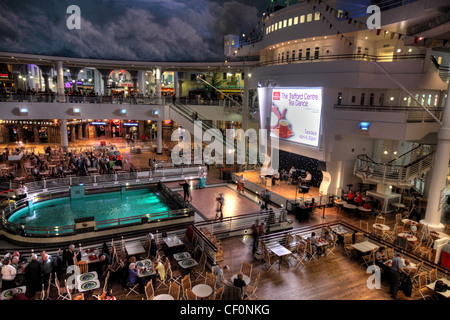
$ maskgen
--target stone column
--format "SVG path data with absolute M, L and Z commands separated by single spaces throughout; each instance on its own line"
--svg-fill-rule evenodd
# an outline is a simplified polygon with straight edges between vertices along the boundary
M 61 136 L 61 141 L 63 153 L 68 151 L 68 141 L 67 126 L 67 122 L 64 118 L 64 120 L 59 120 L 60 124 Z
M 83 68 L 77 67 L 72 67 L 68 70 L 70 70 L 71 78 L 73 82 L 72 83 L 72 87 L 74 91 L 76 91 L 78 90 L 77 83 L 78 75 L 79 71 Z
M 65 102 L 64 81 L 63 63 L 62 61 L 58 61 L 56 62 L 57 76 L 57 97 L 58 95 L 57 101 L 60 102 Z
M 33 132 L 34 138 L 34 142 L 40 142 L 39 139 L 39 132 L 38 125 L 33 125 Z
M 179 96 L 178 79 L 178 72 L 174 71 L 174 76 L 173 80 L 174 88 L 174 96 L 175 98 L 179 98 L 180 94 Z
M 432 175 L 432 182 L 430 186 L 425 218 L 419 222 L 428 225 L 429 230 L 442 231 L 445 226 L 440 221 L 442 212 L 444 197 L 444 191 L 448 174 L 448 165 L 450 157 L 450 87 L 449 85 L 442 123 L 438 133 L 438 142 L 434 160 Z
M 110 69 L 97 69 L 100 73 L 102 77 L 103 81 L 103 92 L 102 94 L 106 96 L 110 94 L 109 93 L 107 89 L 108 84 L 109 76 L 112 70 Z M 100 93 L 99 94 L 100 96 Z
M 157 122 L 157 154 L 162 154 L 162 122 L 163 121 L 159 120 Z
M 81 124 L 79 124 L 75 127 L 77 127 L 78 135 L 77 135 L 79 140 L 83 139 L 83 125 Z

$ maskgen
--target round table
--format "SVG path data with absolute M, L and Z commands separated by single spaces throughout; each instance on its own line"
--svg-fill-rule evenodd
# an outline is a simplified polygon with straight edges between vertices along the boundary
M 419 224 L 417 221 L 408 219 L 402 219 L 402 223 L 405 224 L 415 225 Z
M 392 203 L 392 205 L 398 208 L 405 208 L 405 205 L 401 203 Z
M 360 211 L 365 212 L 370 212 L 373 210 L 362 207 L 364 206 L 359 206 L 356 208 Z
M 152 299 L 155 300 L 174 300 L 173 296 L 172 296 L 168 294 L 160 294 L 156 296 Z
M 334 201 L 334 204 L 338 206 L 341 210 L 344 204 L 345 206 L 347 203 L 348 202 L 342 200 L 340 201 Z
M 246 285 L 248 285 L 249 284 L 251 280 L 248 276 L 244 275 L 243 274 L 243 279 Z M 231 278 L 231 281 L 233 284 L 234 280 L 235 279 L 238 277 L 238 274 L 234 274 Z
M 437 234 L 439 239 L 448 238 L 450 238 L 450 235 L 447 234 L 443 232 L 433 231 L 433 232 Z
M 376 223 L 372 225 L 374 229 L 376 229 L 384 231 L 389 231 L 390 229 L 390 227 L 384 224 L 383 224 Z
M 197 297 L 202 298 L 206 298 L 210 296 L 213 292 L 213 290 L 209 285 L 203 284 L 196 284 L 192 289 L 192 290 Z
M 355 205 L 346 203 L 346 204 L 342 206 L 345 208 L 350 210 L 354 210 L 358 207 Z
M 406 241 L 410 241 L 412 242 L 417 241 L 417 237 L 408 233 L 399 233 L 398 236 L 404 237 L 408 240 Z

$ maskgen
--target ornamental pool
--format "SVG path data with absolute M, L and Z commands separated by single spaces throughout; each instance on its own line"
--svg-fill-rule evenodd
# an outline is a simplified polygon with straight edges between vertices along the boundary
M 95 221 L 99 221 L 129 217 L 161 212 L 170 211 L 171 209 L 156 193 L 148 189 L 141 189 L 139 190 L 127 191 L 123 193 L 119 192 L 113 192 L 90 195 L 77 199 L 72 199 L 68 197 L 49 200 L 34 204 L 30 207 L 26 207 L 19 210 L 10 216 L 8 220 L 13 223 L 24 225 L 30 227 L 51 227 L 73 225 L 75 219 L 95 217 Z

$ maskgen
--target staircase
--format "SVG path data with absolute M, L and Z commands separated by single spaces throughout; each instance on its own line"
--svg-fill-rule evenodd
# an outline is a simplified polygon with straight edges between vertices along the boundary
M 361 155 L 357 157 L 354 167 L 354 174 L 363 180 L 364 183 L 386 184 L 401 187 L 415 187 L 418 178 L 420 178 L 433 167 L 435 151 L 433 147 L 427 146 L 420 146 L 400 156 L 388 163 L 378 163 L 373 160 L 367 155 Z

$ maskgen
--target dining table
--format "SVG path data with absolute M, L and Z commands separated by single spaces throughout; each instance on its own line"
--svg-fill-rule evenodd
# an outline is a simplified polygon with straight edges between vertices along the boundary
M 444 284 L 445 284 L 450 287 L 450 280 L 445 278 L 440 278 L 433 282 L 426 285 L 427 288 L 446 298 L 450 298 L 450 289 L 447 289 L 445 292 L 437 291 L 435 289 L 436 282 L 440 280 L 444 282 Z
M 249 276 L 248 278 L 248 276 L 243 274 L 243 279 L 246 285 L 248 285 L 249 284 L 251 280 Z M 233 283 L 236 278 L 238 278 L 238 274 L 233 274 L 235 275 L 232 275 L 230 279 L 231 279 L 231 283 Z
M 153 299 L 154 300 L 174 300 L 174 297 L 169 294 L 158 294 L 160 295 L 156 295 Z
M 173 256 L 176 261 L 180 261 L 185 259 L 189 259 L 192 258 L 191 254 L 188 252 L 179 252 L 181 253 L 177 253 L 173 255 Z
M 163 236 L 163 240 L 169 248 L 171 248 L 183 245 L 185 244 L 180 240 L 178 236 L 174 235 L 171 236 L 166 237 L 164 238 Z
M 407 239 L 407 241 L 413 242 L 417 241 L 417 237 L 415 235 L 407 233 L 398 233 L 398 236 L 403 237 Z
M 146 251 L 145 249 L 139 240 L 134 240 L 136 241 L 125 241 L 124 243 L 126 251 L 129 256 L 141 254 L 146 253 Z
M 354 248 L 362 253 L 366 253 L 371 251 L 379 247 L 379 246 L 369 241 L 364 241 L 350 245 Z
M 192 289 L 192 290 L 197 297 L 201 299 L 204 299 L 210 296 L 213 292 L 213 288 L 210 286 L 206 284 L 196 284 Z
M 192 268 L 193 267 L 199 264 L 198 263 L 196 260 L 195 260 L 191 258 L 187 258 L 189 259 L 185 259 L 178 261 L 178 264 L 184 269 Z
M 266 247 L 279 258 L 279 269 L 281 269 L 282 258 L 291 254 L 292 254 L 292 252 L 280 244 L 278 243 L 268 243 L 267 242 Z
M 95 263 L 100 261 L 99 256 L 101 253 L 100 249 L 98 248 L 87 248 L 81 250 L 81 261 L 85 261 L 88 265 L 89 264 Z
M 26 286 L 19 286 L 19 287 L 8 289 L 1 292 L 0 300 L 8 300 L 12 298 L 12 293 L 13 289 L 17 289 L 19 294 L 21 293 L 25 293 L 26 291 Z
M 383 232 L 391 230 L 389 229 L 391 228 L 387 225 L 379 223 L 376 223 L 371 226 L 375 229 L 377 229 L 383 231 Z

